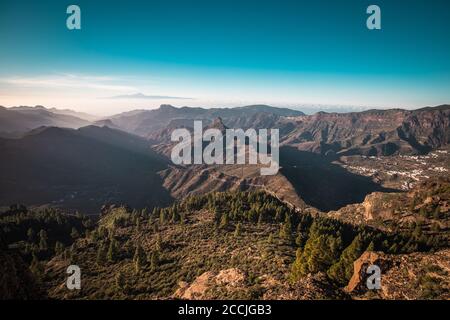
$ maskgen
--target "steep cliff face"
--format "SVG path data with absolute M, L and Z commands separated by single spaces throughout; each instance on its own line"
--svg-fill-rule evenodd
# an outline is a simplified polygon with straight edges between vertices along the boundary
M 443 177 L 439 179 L 433 179 L 420 183 L 413 189 L 406 193 L 386 193 L 376 192 L 368 195 L 362 203 L 349 205 L 336 211 L 331 211 L 327 213 L 328 216 L 334 218 L 353 224 L 360 225 L 369 225 L 386 230 L 391 230 L 413 229 L 419 226 L 423 232 L 443 236 L 448 242 L 448 234 L 445 232 L 450 225 L 450 179 Z
M 372 110 L 363 112 L 342 114 L 336 113 L 326 113 L 320 112 L 311 116 L 301 116 L 285 120 L 281 126 L 287 132 L 282 138 L 282 143 L 288 145 L 295 145 L 301 150 L 310 151 L 323 154 L 353 155 L 357 154 L 370 156 L 415 153 L 426 153 L 432 149 L 446 145 L 450 143 L 450 106 L 442 106 L 434 108 L 428 108 L 411 111 L 397 109 L 389 110 Z
M 446 145 L 450 143 L 450 107 L 441 106 L 443 107 L 421 109 L 410 113 L 404 120 L 401 127 L 397 129 L 400 137 L 410 143 L 412 147 L 421 152 L 426 152 L 434 148 Z
M 159 109 L 147 111 L 143 110 L 117 115 L 110 119 L 111 125 L 145 137 L 156 143 L 166 143 L 170 141 L 170 134 L 173 129 L 181 127 L 192 128 L 194 120 L 202 120 L 205 126 L 210 125 L 216 118 L 221 117 L 226 127 L 247 129 L 276 128 L 280 129 L 280 137 L 282 144 L 296 147 L 301 150 L 324 154 L 355 155 L 366 155 L 421 154 L 450 143 L 450 106 L 446 105 L 430 108 L 425 108 L 411 111 L 401 109 L 379 110 L 370 110 L 361 112 L 343 113 L 333 113 L 319 112 L 313 115 L 305 115 L 299 111 L 261 106 L 252 106 L 240 108 L 226 109 L 177 108 L 163 105 Z
M 388 201 L 399 200 L 403 195 L 399 193 L 388 194 L 388 193 L 375 192 L 366 196 L 362 203 L 352 204 L 335 211 L 328 212 L 328 216 L 335 218 L 354 224 L 368 224 L 373 223 L 376 221 L 380 221 L 393 219 L 395 214 L 394 204 Z

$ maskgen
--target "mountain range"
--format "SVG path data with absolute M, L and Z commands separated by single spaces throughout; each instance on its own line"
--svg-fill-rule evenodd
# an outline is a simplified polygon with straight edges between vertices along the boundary
M 450 143 L 450 105 L 444 105 L 432 108 L 425 108 L 411 111 L 399 109 L 381 110 L 372 110 L 350 113 L 331 113 L 319 112 L 313 115 L 305 115 L 299 111 L 275 108 L 267 106 L 252 106 L 229 109 L 177 108 L 167 105 L 162 105 L 159 109 L 147 111 L 135 111 L 114 116 L 109 118 L 110 124 L 125 131 L 129 132 L 161 142 L 168 139 L 167 131 L 180 127 L 193 127 L 193 120 L 202 120 L 206 125 L 212 123 L 215 119 L 220 118 L 226 127 L 247 129 L 276 128 L 280 130 L 280 144 L 293 146 L 300 150 L 313 152 L 325 155 L 362 155 L 423 154 Z
M 265 106 L 207 109 L 163 105 L 155 110 L 136 110 L 101 119 L 77 112 L 36 107 L 0 108 L 0 274 L 0 299 L 336 299 L 449 299 L 450 252 L 449 247 L 450 207 L 450 105 L 413 110 L 374 110 L 350 113 L 319 113 L 306 115 L 299 111 Z M 174 165 L 170 159 L 172 129 L 181 128 L 192 129 L 194 120 L 201 120 L 205 128 L 217 128 L 222 132 L 229 128 L 278 128 L 280 132 L 280 171 L 274 176 L 260 176 L 260 165 Z M 79 265 L 83 271 L 83 288 L 69 292 L 65 286 L 67 265 Z M 381 291 L 366 290 L 367 266 L 377 264 L 383 273 Z
M 450 143 L 450 105 L 445 105 L 414 110 L 391 109 L 387 110 L 372 110 L 348 113 L 331 113 L 319 112 L 313 115 L 307 115 L 295 110 L 259 105 L 236 108 L 217 108 L 209 109 L 184 107 L 178 108 L 168 105 L 162 105 L 156 110 L 136 110 L 100 119 L 94 116 L 67 110 L 48 109 L 41 106 L 31 107 L 0 108 L 0 136 L 17 136 L 35 128 L 46 126 L 77 128 L 91 124 L 114 128 L 150 139 L 156 143 L 168 140 L 167 131 L 181 127 L 193 127 L 193 120 L 202 120 L 205 126 L 220 118 L 227 128 L 276 128 L 280 130 L 281 144 L 292 146 L 304 151 L 309 151 L 326 155 L 336 154 L 341 155 L 352 155 L 356 154 L 375 155 L 410 154 L 414 153 L 423 154 Z
M 77 116 L 75 112 L 55 111 L 57 109 L 48 109 L 40 106 L 32 107 L 21 107 L 7 108 L 0 106 L 0 136 L 9 137 L 16 137 L 36 128 L 43 126 L 51 126 L 73 128 L 79 128 L 90 124 L 90 120 L 83 119 Z M 92 117 L 87 117 L 92 119 Z
M 0 168 L 3 179 L 0 183 L 0 205 L 8 205 L 16 201 L 30 205 L 52 205 L 95 212 L 102 204 L 114 202 L 131 204 L 136 207 L 152 206 L 173 199 L 182 199 L 189 194 L 201 194 L 208 191 L 242 190 L 262 187 L 297 206 L 309 205 L 323 211 L 336 210 L 343 206 L 363 201 L 365 196 L 375 191 L 389 190 L 366 178 L 347 171 L 333 161 L 350 156 L 386 156 L 424 154 L 436 149 L 447 146 L 450 142 L 450 105 L 414 110 L 372 110 L 354 113 L 331 113 L 319 112 L 313 115 L 306 115 L 299 111 L 260 105 L 237 108 L 177 108 L 167 104 L 155 110 L 136 110 L 101 119 L 77 112 L 36 107 L 0 108 L 2 162 Z M 172 166 L 170 160 L 170 134 L 174 128 L 192 128 L 194 120 L 202 120 L 205 127 L 230 128 L 280 128 L 281 170 L 277 176 L 261 178 L 253 166 Z

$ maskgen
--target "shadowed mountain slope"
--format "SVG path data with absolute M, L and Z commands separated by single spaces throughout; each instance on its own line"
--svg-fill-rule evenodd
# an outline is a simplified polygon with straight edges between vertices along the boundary
M 336 164 L 332 163 L 330 158 L 319 155 L 313 153 L 300 151 L 292 147 L 282 147 L 280 151 L 281 167 L 281 172 L 294 187 L 299 195 L 306 203 L 323 211 L 334 210 L 346 205 L 363 201 L 366 195 L 376 191 L 381 191 L 388 192 L 393 190 L 384 188 L 373 182 L 370 178 L 354 174 Z
M 170 199 L 156 172 L 166 168 L 166 162 L 148 148 L 145 140 L 127 133 L 105 127 L 101 128 L 92 126 L 76 130 L 51 127 L 36 129 L 20 139 L 0 139 L 0 148 L 2 152 L 2 160 L 0 164 L 0 174 L 2 178 L 0 182 L 0 203 L 5 206 L 16 202 L 28 205 L 39 205 L 48 204 L 89 211 L 96 211 L 102 204 L 110 202 L 124 203 L 138 207 L 167 203 Z
M 43 126 L 51 126 L 69 128 L 78 128 L 83 126 L 90 125 L 90 121 L 74 116 L 78 113 L 61 110 L 56 111 L 56 109 L 47 109 L 41 106 L 33 107 L 23 107 L 5 108 L 0 105 L 0 136 L 18 136 L 30 130 Z

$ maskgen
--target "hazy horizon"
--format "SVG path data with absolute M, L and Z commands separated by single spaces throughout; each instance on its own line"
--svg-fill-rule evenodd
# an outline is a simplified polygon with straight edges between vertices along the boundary
M 416 108 L 408 108 L 396 107 L 390 108 L 363 106 L 348 106 L 330 105 L 326 106 L 312 105 L 301 106 L 303 105 L 292 106 L 280 105 L 254 104 L 236 105 L 232 106 L 228 105 L 207 107 L 203 106 L 185 105 L 177 105 L 168 103 L 164 104 L 164 103 L 154 107 L 144 107 L 128 108 L 116 113 L 101 114 L 93 113 L 88 111 L 78 110 L 77 108 L 48 106 L 39 104 L 35 105 L 16 105 L 10 106 L 0 105 L 2 107 L 9 109 L 24 107 L 34 108 L 43 107 L 50 110 L 54 109 L 62 111 L 66 110 L 83 113 L 101 118 L 107 118 L 118 114 L 136 111 L 146 110 L 148 111 L 157 109 L 164 105 L 170 105 L 176 108 L 195 108 L 212 109 L 231 108 L 229 109 L 259 105 L 264 105 L 277 108 L 286 108 L 302 112 L 309 116 L 318 112 L 341 113 L 360 112 L 370 110 L 384 110 L 395 109 L 414 110 L 427 107 L 436 107 L 442 105 L 447 105 L 450 103 L 445 103 L 437 105 L 426 105 Z
M 316 3 L 260 1 L 210 1 L 196 0 L 192 3 L 183 1 L 168 2 L 156 0 L 146 3 L 135 1 L 96 2 L 81 0 L 77 2 L 81 9 L 81 30 L 68 30 L 65 24 L 67 3 L 49 0 L 36 2 L 19 0 L 0 2 L 0 36 L 3 40 L 0 55 L 0 106 L 41 105 L 105 116 L 136 109 L 153 109 L 162 104 L 185 105 L 196 107 L 231 107 L 255 104 L 265 104 L 302 110 L 302 106 L 312 106 L 310 113 L 331 105 L 333 111 L 397 108 L 411 109 L 448 103 L 450 99 L 450 40 L 446 33 L 450 10 L 448 1 L 434 1 L 432 6 L 423 0 L 408 1 L 408 6 L 392 1 L 377 1 L 382 11 L 382 30 L 367 30 L 367 3 L 356 0 L 349 0 L 344 7 L 335 1 Z M 405 34 L 414 35 L 406 39 Z

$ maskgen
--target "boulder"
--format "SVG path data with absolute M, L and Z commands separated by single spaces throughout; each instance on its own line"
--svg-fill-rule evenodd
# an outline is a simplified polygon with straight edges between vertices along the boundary
M 372 274 L 367 274 L 367 268 L 371 265 L 376 265 L 380 268 L 382 272 L 386 271 L 389 267 L 388 260 L 383 252 L 379 252 L 365 251 L 354 263 L 354 272 L 348 284 L 344 289 L 345 292 L 350 293 L 363 292 L 367 291 L 367 287 L 366 282 L 367 278 Z

